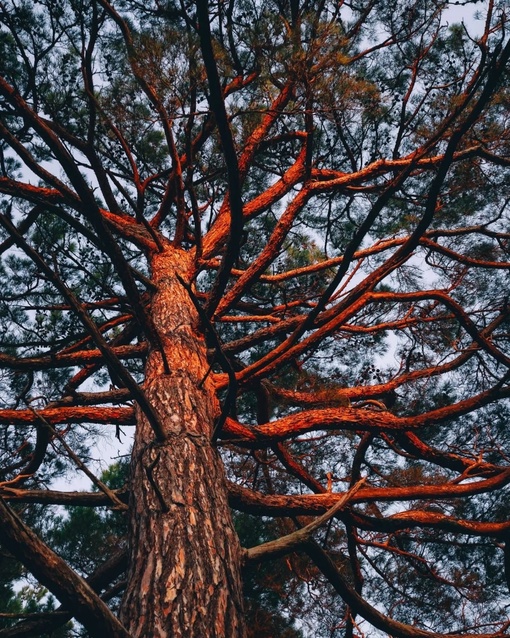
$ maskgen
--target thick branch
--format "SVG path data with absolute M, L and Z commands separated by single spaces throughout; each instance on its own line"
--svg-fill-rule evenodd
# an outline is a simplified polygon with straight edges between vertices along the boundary
M 52 613 L 44 614 L 42 618 L 35 618 L 26 620 L 6 629 L 0 630 L 0 638 L 31 638 L 48 634 L 54 631 L 63 625 L 74 616 L 62 606 Z M 127 565 L 127 551 L 124 549 L 120 549 L 94 571 L 86 580 L 87 583 L 97 594 L 103 589 L 116 577 L 126 569 Z
M 362 408 L 342 407 L 303 411 L 262 425 L 250 427 L 241 424 L 230 418 L 226 420 L 223 437 L 234 437 L 249 444 L 264 447 L 272 443 L 295 437 L 310 431 L 335 429 L 381 432 L 410 431 L 431 425 L 438 424 L 474 411 L 490 403 L 510 396 L 510 386 L 494 388 L 454 404 L 413 416 L 399 417 L 388 411 L 370 410 Z
M 428 501 L 432 499 L 439 500 L 466 497 L 490 492 L 502 488 L 510 483 L 510 469 L 501 469 L 499 475 L 487 479 L 465 483 L 450 483 L 396 487 L 365 487 L 352 497 L 351 503 L 359 503 L 424 500 Z M 254 514 L 273 516 L 281 516 L 314 515 L 325 512 L 335 504 L 342 495 L 335 493 L 296 495 L 264 494 L 229 482 L 229 499 L 232 507 L 239 510 Z
M 366 601 L 351 587 L 324 550 L 316 543 L 312 541 L 306 545 L 305 550 L 316 565 L 327 578 L 348 605 L 357 613 L 367 620 L 374 626 L 396 638 L 444 638 L 444 634 L 425 631 L 413 626 L 396 621 L 380 612 Z M 502 638 L 507 635 L 505 626 L 502 630 L 494 634 L 476 634 L 476 638 Z M 449 638 L 467 638 L 470 634 L 448 634 Z
M 0 498 L 0 540 L 5 547 L 32 572 L 37 579 L 46 587 L 64 604 L 92 635 L 108 638 L 129 638 L 129 634 L 110 610 L 89 585 L 68 566 L 66 562 L 57 555 L 30 530 Z
M 210 91 L 209 102 L 215 116 L 222 145 L 227 170 L 228 182 L 228 205 L 230 212 L 230 230 L 224 256 L 215 282 L 212 289 L 207 307 L 207 316 L 212 316 L 229 280 L 231 270 L 238 257 L 241 243 L 244 220 L 241 193 L 241 184 L 238 161 L 232 132 L 229 123 L 214 54 L 210 24 L 208 5 L 208 0 L 197 0 L 198 33 Z
M 0 483 L 0 497 L 9 502 L 32 503 L 51 505 L 90 507 L 111 506 L 111 500 L 107 495 L 100 492 L 68 492 L 48 490 L 28 490 L 11 487 L 8 482 Z M 125 503 L 128 501 L 128 492 L 120 490 L 114 490 L 117 497 Z
M 109 425 L 135 425 L 136 421 L 133 408 L 118 408 L 107 406 L 99 407 L 86 407 L 77 406 L 73 407 L 68 407 L 46 408 L 38 411 L 38 415 L 51 424 L 78 423 L 93 423 Z M 18 410 L 10 410 L 0 410 L 0 424 L 5 425 L 34 425 L 38 423 L 39 417 L 35 415 L 33 411 L 28 409 Z

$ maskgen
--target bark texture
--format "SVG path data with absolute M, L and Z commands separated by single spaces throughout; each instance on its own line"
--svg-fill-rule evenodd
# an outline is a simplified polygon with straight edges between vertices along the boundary
M 240 574 L 241 552 L 229 510 L 223 464 L 210 442 L 214 420 L 218 412 L 214 389 L 207 375 L 208 368 L 203 337 L 199 332 L 197 315 L 187 292 L 177 279 L 176 274 L 185 280 L 189 279 L 190 257 L 182 251 L 170 248 L 153 256 L 152 277 L 158 288 L 152 303 L 152 316 L 164 349 L 170 373 L 166 373 L 161 352 L 151 351 L 147 362 L 145 392 L 159 416 L 166 438 L 164 442 L 156 442 L 153 430 L 139 409 L 132 461 L 132 494 L 130 532 L 130 566 L 127 589 L 122 604 L 121 619 L 134 638 L 223 637 L 236 638 L 245 636 L 242 608 L 242 592 Z

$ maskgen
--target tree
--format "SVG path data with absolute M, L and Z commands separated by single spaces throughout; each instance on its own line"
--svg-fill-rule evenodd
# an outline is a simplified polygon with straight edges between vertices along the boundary
M 470 24 L 455 24 L 446 0 L 340 2 L 293 0 L 206 2 L 145 0 L 6 0 L 0 4 L 0 171 L 2 374 L 0 544 L 61 602 L 60 609 L 0 630 L 1 636 L 40 635 L 75 618 L 91 636 L 246 636 L 241 571 L 274 560 L 273 592 L 299 601 L 302 628 L 317 635 L 500 636 L 508 634 L 509 515 L 507 506 L 510 374 L 508 301 L 510 165 L 507 3 L 464 1 Z M 103 544 L 112 555 L 80 562 L 54 532 L 55 506 L 111 507 L 110 523 L 127 518 L 127 540 Z M 102 431 L 135 426 L 128 484 L 122 488 L 87 468 L 89 450 Z M 97 488 L 91 492 L 63 492 L 50 487 L 55 475 L 71 476 L 79 468 Z M 100 521 L 81 509 L 68 516 L 73 521 Z M 272 631 L 298 633 L 280 616 Z M 241 546 L 230 508 L 248 546 Z M 5 590 L 20 568 L 9 567 Z

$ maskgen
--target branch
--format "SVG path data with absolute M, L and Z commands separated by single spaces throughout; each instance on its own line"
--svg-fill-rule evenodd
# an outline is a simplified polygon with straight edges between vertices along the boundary
M 510 521 L 494 522 L 488 522 L 460 519 L 434 511 L 412 509 L 394 514 L 386 518 L 372 517 L 352 511 L 349 516 L 353 525 L 364 530 L 391 533 L 418 527 L 425 528 L 438 529 L 447 532 L 465 535 L 506 539 L 510 532 Z
M 510 369 L 510 358 L 494 346 L 493 342 L 490 339 L 483 336 L 483 332 L 478 330 L 476 326 L 462 306 L 442 290 L 428 290 L 405 293 L 394 293 L 388 292 L 371 294 L 371 300 L 376 301 L 381 300 L 385 302 L 390 301 L 403 301 L 436 300 L 448 307 L 455 316 L 458 322 L 475 342 L 484 350 L 490 354 L 499 362 Z M 504 313 L 503 317 L 507 315 L 508 311 Z
M 46 420 L 34 408 L 30 407 L 30 409 L 33 413 L 40 421 L 43 427 L 45 427 L 52 435 L 54 437 L 58 439 L 68 455 L 74 462 L 78 469 L 80 469 L 91 481 L 91 482 L 109 498 L 115 509 L 122 510 L 120 511 L 127 510 L 128 506 L 120 500 L 112 489 L 111 489 L 91 472 L 82 460 L 78 457 L 67 443 L 62 435 Z
M 217 306 L 216 315 L 220 316 L 228 312 L 242 296 L 253 284 L 266 269 L 279 253 L 281 247 L 294 223 L 297 216 L 309 200 L 311 193 L 307 186 L 304 186 L 297 195 L 288 205 L 285 211 L 279 219 L 270 237 L 259 256 L 255 260 L 239 278 L 235 284 L 223 295 Z
M 75 406 L 73 407 L 59 407 L 40 409 L 37 414 L 52 424 L 77 423 L 92 423 L 108 425 L 136 425 L 134 408 L 116 408 L 108 406 L 98 407 L 89 407 Z M 0 425 L 34 425 L 38 423 L 38 417 L 30 409 L 17 410 L 8 409 L 4 410 L 0 410 Z
M 433 447 L 424 442 L 415 433 L 407 432 L 398 434 L 393 438 L 399 446 L 409 454 L 417 458 L 460 473 L 466 478 L 476 475 L 478 477 L 488 477 L 496 475 L 500 472 L 500 468 L 492 463 L 476 461 L 471 458 L 466 458 L 458 454 L 443 451 Z M 383 435 L 383 440 L 386 440 L 391 445 L 387 437 Z M 401 450 L 396 451 L 402 455 Z
M 110 506 L 111 502 L 110 498 L 101 492 L 70 492 L 47 490 L 28 490 L 11 487 L 9 482 L 0 483 L 0 497 L 9 502 L 32 503 L 51 505 L 90 507 Z M 113 490 L 116 495 L 122 502 L 127 503 L 129 494 L 124 490 Z
M 104 361 L 105 357 L 102 351 L 98 349 L 87 349 L 78 351 L 46 354 L 30 357 L 18 357 L 0 352 L 0 367 L 15 370 L 38 370 L 77 366 Z M 140 358 L 147 354 L 148 350 L 147 342 L 133 345 L 123 345 L 110 348 L 113 354 L 120 359 Z
M 239 168 L 233 135 L 229 123 L 214 54 L 208 7 L 208 0 L 197 0 L 198 32 L 204 65 L 206 70 L 210 94 L 208 98 L 210 106 L 215 116 L 227 169 L 228 183 L 228 205 L 230 212 L 230 231 L 222 263 L 211 291 L 206 311 L 209 318 L 213 315 L 227 285 L 231 270 L 239 255 L 243 227 L 244 223 Z
M 448 482 L 442 484 L 420 485 L 415 485 L 400 487 L 366 487 L 351 498 L 351 503 L 366 503 L 423 500 L 429 501 L 433 499 L 438 500 L 467 497 L 490 492 L 502 488 L 510 483 L 510 468 L 502 468 L 498 475 L 490 478 L 461 484 Z M 229 482 L 228 487 L 230 504 L 232 508 L 249 513 L 268 516 L 295 516 L 299 515 L 312 516 L 324 512 L 335 505 L 340 495 L 336 493 L 297 495 L 265 494 Z M 495 528 L 498 533 L 502 532 L 503 528 Z M 488 523 L 484 525 L 501 525 L 498 523 Z
M 367 479 L 361 479 L 347 492 L 325 513 L 308 525 L 276 540 L 261 544 L 261 545 L 245 550 L 243 556 L 245 564 L 263 561 L 281 557 L 295 550 L 310 540 L 314 532 L 322 525 L 332 518 L 347 505 L 354 495 L 365 483 Z
M 65 561 L 56 554 L 0 499 L 0 541 L 14 556 L 26 566 L 28 570 L 64 604 L 92 635 L 108 638 L 130 638 L 129 634 L 112 612 L 88 584 L 69 567 Z
M 238 445 L 245 443 L 250 447 L 265 447 L 270 444 L 299 436 L 310 431 L 323 430 L 361 430 L 369 432 L 406 432 L 441 423 L 469 413 L 497 400 L 510 397 L 510 387 L 499 383 L 495 387 L 454 404 L 412 416 L 399 417 L 388 411 L 373 410 L 349 407 L 328 408 L 304 411 L 261 425 L 249 427 L 230 418 L 226 420 L 223 435 L 235 438 Z
M 133 399 L 137 401 L 152 427 L 157 439 L 162 442 L 165 438 L 165 434 L 156 411 L 148 400 L 143 390 L 133 378 L 129 372 L 122 364 L 111 348 L 90 316 L 72 291 L 47 264 L 38 252 L 29 245 L 5 215 L 0 215 L 0 223 L 14 239 L 18 247 L 22 249 L 26 254 L 48 278 L 58 291 L 66 298 L 86 329 L 92 337 L 105 359 L 125 386 L 131 391 Z
M 50 614 L 45 614 L 46 617 L 38 619 L 26 620 L 17 624 L 13 627 L 6 628 L 0 631 L 0 638 L 32 638 L 36 636 L 48 635 L 66 623 L 74 616 L 62 606 Z M 121 573 L 126 570 L 128 561 L 128 555 L 126 549 L 120 549 L 106 561 L 97 568 L 90 576 L 86 578 L 86 581 L 94 591 L 98 593 L 103 589 L 116 577 Z
M 315 541 L 310 541 L 305 546 L 305 550 L 314 563 L 326 577 L 347 604 L 357 613 L 377 628 L 396 638 L 446 638 L 444 633 L 429 632 L 397 621 L 381 613 L 367 602 L 351 587 L 324 550 Z M 508 623 L 506 623 L 499 632 L 492 634 L 476 634 L 476 638 L 502 638 L 507 636 Z M 472 634 L 448 634 L 448 638 L 466 638 Z

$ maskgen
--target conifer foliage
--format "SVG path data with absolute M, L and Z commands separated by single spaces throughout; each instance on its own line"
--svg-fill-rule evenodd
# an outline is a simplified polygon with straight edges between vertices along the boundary
M 508 6 L 504 0 L 450 2 L 443 0 L 1 0 L 0 9 L 0 553 L 1 636 L 81 635 L 144 638 L 242 638 L 246 636 L 504 636 L 510 628 L 509 599 L 510 369 L 510 122 Z M 102 436 L 124 436 L 134 434 L 128 473 L 118 464 L 100 476 L 90 458 Z M 56 489 L 55 478 L 71 480 L 79 471 L 91 481 L 90 491 Z M 24 572 L 37 581 L 30 605 L 12 588 Z

